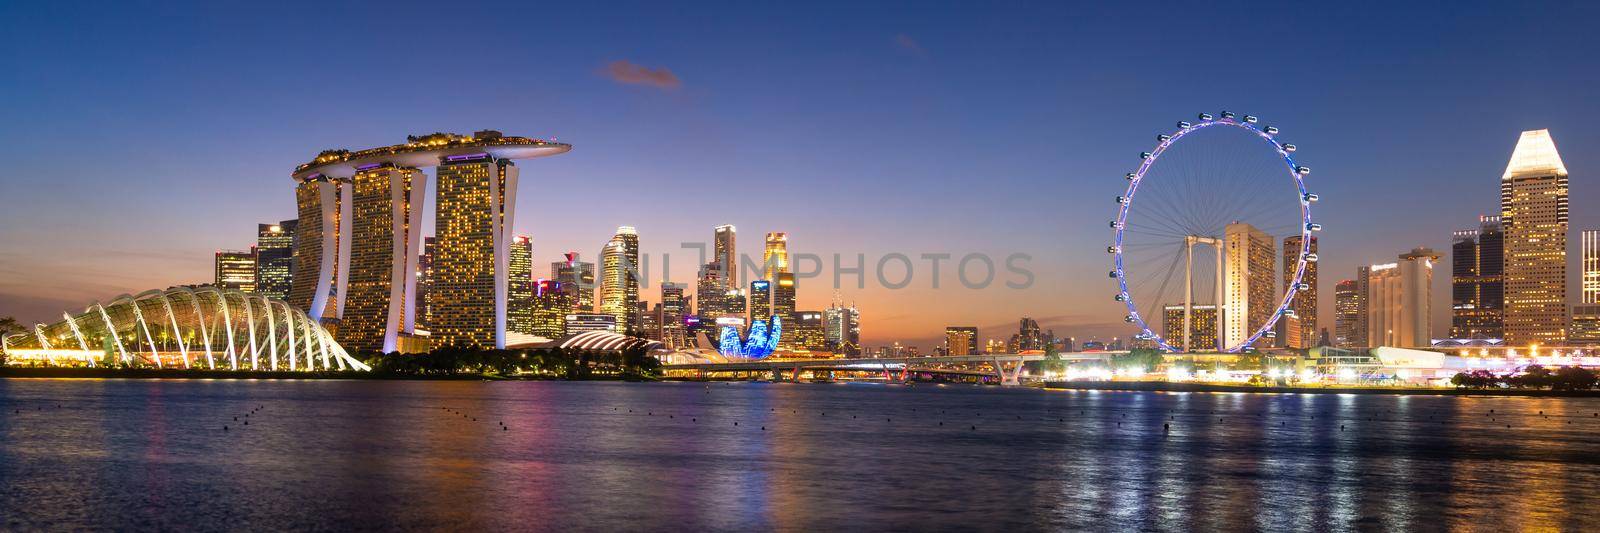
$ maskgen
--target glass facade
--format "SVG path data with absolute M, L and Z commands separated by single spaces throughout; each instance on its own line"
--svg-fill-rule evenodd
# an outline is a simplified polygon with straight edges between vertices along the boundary
M 353 179 L 350 255 L 344 312 L 336 335 L 348 350 L 397 352 L 400 333 L 411 333 L 414 327 L 414 305 L 415 275 L 421 242 L 420 229 L 426 175 L 414 168 L 384 166 L 357 172 Z
M 258 239 L 256 249 L 256 292 L 266 297 L 283 300 L 288 298 L 292 282 L 294 239 L 297 220 L 286 220 L 275 224 L 258 224 Z
M 255 249 L 247 251 L 220 251 L 216 252 L 214 264 L 214 285 L 220 288 L 245 292 L 256 292 L 256 281 L 257 263 Z
M 1565 340 L 1568 319 L 1566 287 L 1566 263 L 1568 220 L 1568 175 L 1547 129 L 1522 132 L 1501 182 L 1501 220 L 1505 230 L 1504 284 L 1504 330 L 1506 344 L 1521 346 L 1532 344 L 1551 345 Z

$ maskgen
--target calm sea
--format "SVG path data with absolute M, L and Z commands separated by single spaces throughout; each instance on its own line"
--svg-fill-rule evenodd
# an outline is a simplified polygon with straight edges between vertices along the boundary
M 1600 399 L 1559 399 L 1042 391 L 969 386 L 896 386 L 853 384 L 102 380 L 0 380 L 0 529 L 233 530 L 941 530 L 945 529 L 1242 530 L 1600 530 Z

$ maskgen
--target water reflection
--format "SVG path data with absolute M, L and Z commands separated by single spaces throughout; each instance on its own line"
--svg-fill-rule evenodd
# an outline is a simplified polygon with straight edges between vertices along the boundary
M 1087 392 L 848 384 L 687 384 L 302 381 L 0 380 L 0 529 L 782 529 L 1058 528 L 1144 530 L 1237 529 L 1594 529 L 1600 521 L 1595 492 L 1600 485 L 1600 400 L 1557 399 Z

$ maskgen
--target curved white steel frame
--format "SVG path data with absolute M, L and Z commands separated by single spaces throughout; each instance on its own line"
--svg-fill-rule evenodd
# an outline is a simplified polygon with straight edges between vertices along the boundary
M 204 368 L 215 369 L 217 355 L 226 357 L 227 368 L 234 370 L 371 370 L 368 366 L 352 358 L 323 327 L 303 312 L 280 300 L 212 287 L 194 289 L 178 288 L 142 292 L 136 296 L 122 295 L 104 304 L 94 303 L 80 313 L 63 313 L 61 322 L 34 325 L 33 332 L 0 336 L 0 347 L 14 364 L 84 364 L 92 366 L 107 363 L 165 368 L 196 368 L 200 363 L 192 359 L 203 351 L 205 356 Z
M 1311 233 L 1321 228 L 1311 220 L 1311 204 L 1317 197 L 1308 193 L 1303 179 L 1310 170 L 1294 162 L 1295 146 L 1276 140 L 1277 128 L 1270 127 L 1258 128 L 1255 124 L 1256 118 L 1247 116 L 1242 120 L 1225 111 L 1220 118 L 1202 113 L 1197 123 L 1179 122 L 1177 132 L 1159 137 L 1160 141 L 1156 148 L 1143 154 L 1140 166 L 1128 178 L 1129 182 L 1124 196 L 1118 198 L 1118 215 L 1112 226 L 1114 230 L 1114 271 L 1119 290 L 1118 298 L 1125 303 L 1128 313 L 1125 318 L 1140 327 L 1143 335 L 1168 351 L 1179 351 L 1153 330 L 1140 314 L 1128 288 L 1122 248 L 1124 233 L 1135 197 L 1146 173 L 1170 146 L 1189 133 L 1213 126 L 1229 126 L 1242 129 L 1264 140 L 1284 161 L 1288 173 L 1298 192 L 1297 200 L 1301 213 L 1301 244 L 1293 278 L 1278 305 L 1264 324 L 1240 344 L 1223 348 L 1225 352 L 1240 352 L 1270 331 L 1289 308 L 1301 286 L 1308 260 Z

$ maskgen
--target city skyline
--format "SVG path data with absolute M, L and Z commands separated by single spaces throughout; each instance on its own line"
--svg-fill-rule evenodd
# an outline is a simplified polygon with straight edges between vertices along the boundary
M 887 253 L 1029 253 L 1036 282 L 1031 290 L 964 290 L 947 271 L 937 291 L 920 279 L 907 289 L 844 289 L 863 311 L 864 345 L 934 345 L 948 324 L 976 324 L 983 339 L 1005 336 L 1019 316 L 1032 316 L 1064 337 L 1128 336 L 1103 277 L 1104 258 L 1080 252 L 1105 247 L 1107 205 L 1077 198 L 1111 197 L 1155 128 L 1194 113 L 1229 108 L 1274 117 L 1306 150 L 1320 195 L 1322 292 L 1363 264 L 1381 263 L 1415 246 L 1446 250 L 1450 233 L 1473 215 L 1497 213 L 1496 186 L 1520 132 L 1549 128 L 1573 177 L 1571 232 L 1600 226 L 1599 195 L 1584 182 L 1596 169 L 1598 136 L 1584 127 L 1595 117 L 1575 89 L 1595 74 L 1567 66 L 1580 60 L 1565 33 L 1543 30 L 1584 18 L 1555 16 L 1536 7 L 1503 21 L 1469 9 L 1422 30 L 1334 17 L 1329 26 L 1266 56 L 1242 58 L 1239 69 L 1295 78 L 1305 84 L 1263 92 L 1259 80 L 1232 79 L 1182 65 L 1201 54 L 1250 49 L 1258 37 L 1225 39 L 1202 51 L 1170 50 L 1171 36 L 1128 45 L 1119 53 L 1072 57 L 1081 73 L 1118 82 L 1079 84 L 1077 76 L 1024 70 L 1025 61 L 1125 27 L 1047 39 L 1035 50 L 1020 50 L 1015 41 L 966 39 L 982 32 L 937 18 L 897 24 L 892 10 L 865 12 L 830 45 L 758 66 L 767 79 L 790 80 L 818 100 L 780 108 L 750 80 L 717 72 L 736 58 L 712 56 L 692 39 L 645 54 L 627 43 L 516 70 L 508 79 L 565 98 L 558 107 L 516 96 L 499 96 L 488 106 L 439 100 L 401 117 L 381 110 L 409 98 L 393 92 L 353 93 L 341 87 L 311 95 L 263 77 L 221 82 L 226 96 L 199 95 L 191 86 L 231 72 L 278 74 L 293 67 L 277 60 L 199 55 L 205 73 L 157 59 L 103 73 L 142 90 L 108 95 L 62 65 L 89 64 L 116 52 L 86 42 L 46 50 L 36 32 L 22 27 L 4 39 L 48 62 L 7 60 L 20 77 L 56 82 L 37 86 L 4 85 L 7 97 L 34 102 L 0 128 L 17 174 L 59 178 L 38 193 L 8 187 L 8 195 L 28 200 L 0 215 L 9 227 L 59 228 L 58 232 L 4 232 L 0 314 L 44 322 L 61 309 L 150 288 L 210 280 L 209 253 L 249 247 L 253 224 L 295 218 L 295 208 L 281 178 L 288 168 L 325 148 L 390 145 L 407 133 L 497 128 L 572 141 L 579 149 L 539 165 L 540 183 L 518 194 L 524 208 L 512 232 L 532 236 L 536 265 L 557 260 L 565 249 L 591 254 L 619 224 L 639 228 L 642 255 L 672 254 L 672 282 L 692 284 L 699 264 L 680 242 L 706 242 L 707 228 L 734 223 L 748 235 L 787 232 L 792 253 L 867 255 L 869 263 Z M 662 209 L 662 191 L 687 190 L 708 177 L 735 181 L 724 193 L 754 196 L 779 189 L 778 201 L 720 203 L 713 208 Z M 1413 42 L 1438 41 L 1479 52 L 1436 66 L 1424 55 L 1397 56 L 1398 74 L 1356 65 Z M 18 6 L 18 16 L 69 15 L 88 28 L 118 34 L 111 21 L 145 20 L 140 13 Z M 63 167 L 56 162 L 71 155 L 61 140 L 85 131 L 119 139 L 106 158 Z M 633 192 L 604 204 L 551 201 L 549 186 L 606 182 Z M 595 72 L 622 59 L 671 71 L 676 83 L 638 84 Z M 112 203 L 171 201 L 174 193 L 191 207 L 146 215 L 137 226 L 118 223 Z M 933 157 L 927 131 L 959 135 L 985 149 L 959 161 Z M 796 308 L 821 309 L 834 292 L 831 282 L 801 279 Z M 1504 47 L 1471 45 L 1484 36 L 1499 46 L 1507 28 L 1540 29 L 1550 39 Z M 1433 331 L 1449 331 L 1449 291 L 1434 285 Z M 805 16 L 775 24 L 754 9 L 729 12 L 734 20 L 760 20 L 793 30 L 821 23 Z M 149 19 L 147 25 L 176 37 L 219 30 Z M 1066 12 L 1024 24 L 1017 13 L 999 11 L 991 16 L 1041 32 Z M 1203 15 L 1178 9 L 1153 22 L 1165 28 L 1182 28 Z M 1243 13 L 1231 18 L 1269 29 L 1294 16 Z M 860 70 L 884 71 L 882 81 L 828 91 Z M 1011 95 L 979 112 L 956 106 L 973 95 Z M 282 126 L 320 115 L 341 118 L 330 126 L 303 130 Z M 88 253 L 119 259 L 116 271 L 70 260 Z M 93 98 L 124 112 L 116 119 L 80 111 Z M 626 110 L 633 121 L 606 120 L 584 111 L 609 106 Z M 1382 37 L 1352 51 L 1334 43 L 1351 33 Z M 1200 79 L 1174 95 L 1157 81 L 1174 75 Z M 1372 192 L 1397 185 L 1428 192 L 1428 200 Z M 719 29 L 762 50 L 793 46 Z M 870 153 L 835 156 L 827 144 L 872 145 Z M 932 208 L 948 196 L 978 207 L 965 213 Z M 380 49 L 351 43 L 351 60 L 382 58 Z M 313 57 L 317 48 L 297 43 L 282 50 L 290 59 Z M 1128 57 L 1158 57 L 1152 73 L 1125 64 Z M 818 63 L 848 49 L 862 54 L 856 62 Z M 1569 300 L 1576 301 L 1578 265 L 1568 264 Z M 157 51 L 178 45 L 152 36 L 137 39 Z M 430 204 L 421 234 L 436 235 Z M 1324 298 L 1318 313 L 1327 324 L 1333 299 Z M 991 66 L 978 60 L 998 52 L 1006 60 Z M 397 61 L 425 65 L 431 53 Z M 1550 74 L 1571 83 L 1532 83 Z M 741 118 L 748 109 L 768 109 L 759 118 Z M 270 114 L 241 108 L 249 98 Z M 1568 255 L 1577 258 L 1577 235 L 1571 234 Z M 974 72 L 1000 83 L 975 84 Z M 150 179 L 168 186 L 136 188 Z M 956 37 L 972 46 L 947 46 Z

